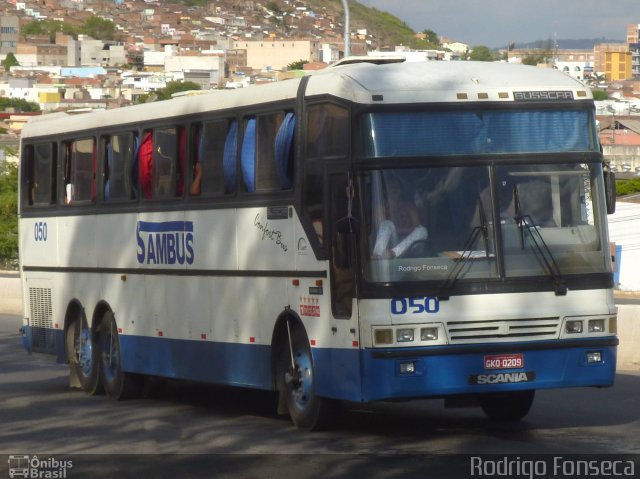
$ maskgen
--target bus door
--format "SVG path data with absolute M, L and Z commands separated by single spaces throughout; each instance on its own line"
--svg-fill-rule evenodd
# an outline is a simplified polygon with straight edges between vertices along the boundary
M 357 211 L 354 204 L 356 200 L 350 175 L 344 171 L 337 173 L 327 172 L 329 205 L 330 251 L 331 322 L 333 342 L 340 352 L 332 365 L 334 381 L 349 391 L 342 391 L 341 397 L 357 401 L 360 397 L 360 339 L 356 295 L 356 283 L 355 276 L 357 256 L 356 249 L 359 220 L 351 213 Z

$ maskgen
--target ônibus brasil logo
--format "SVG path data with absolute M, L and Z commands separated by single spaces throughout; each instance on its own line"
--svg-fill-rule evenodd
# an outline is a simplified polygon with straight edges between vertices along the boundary
M 72 460 L 61 460 L 56 458 L 50 457 L 42 459 L 37 456 L 21 455 L 10 455 L 8 460 L 9 466 L 9 478 L 22 477 L 36 479 L 63 479 L 67 478 L 67 471 L 73 467 Z

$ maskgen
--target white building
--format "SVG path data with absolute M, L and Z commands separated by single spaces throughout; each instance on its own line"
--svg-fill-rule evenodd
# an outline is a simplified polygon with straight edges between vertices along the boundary
M 618 272 L 616 275 L 618 289 L 625 291 L 640 291 L 640 257 L 640 204 L 622 201 L 618 201 L 615 214 L 608 216 L 610 241 L 615 243 L 619 252 L 616 256 L 618 267 Z

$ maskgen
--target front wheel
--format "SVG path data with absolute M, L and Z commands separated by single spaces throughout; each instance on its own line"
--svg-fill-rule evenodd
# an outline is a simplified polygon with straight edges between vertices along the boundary
M 481 395 L 479 399 L 481 407 L 484 412 L 491 420 L 498 421 L 514 421 L 519 420 L 527 415 L 532 405 L 535 394 L 535 390 L 528 390 L 524 391 L 517 391 L 505 393 L 501 393 Z
M 121 365 L 121 355 L 120 342 L 115 319 L 112 312 L 108 311 L 104 316 L 99 328 L 99 333 L 101 348 L 101 382 L 108 397 L 118 400 L 132 398 L 139 394 L 141 382 L 139 377 L 123 371 Z
M 303 329 L 299 326 L 291 329 L 291 338 L 285 342 L 280 355 L 278 371 L 281 388 L 280 393 L 284 395 L 284 400 L 288 412 L 294 424 L 300 429 L 313 430 L 325 428 L 329 425 L 337 412 L 339 404 L 336 400 L 319 397 L 316 393 L 316 386 L 314 366 L 309 341 Z

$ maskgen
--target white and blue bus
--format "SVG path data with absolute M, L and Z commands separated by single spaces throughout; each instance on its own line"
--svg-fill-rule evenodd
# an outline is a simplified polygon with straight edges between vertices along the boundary
M 359 402 L 442 397 L 448 405 L 477 404 L 492 419 L 515 420 L 527 415 L 537 389 L 613 385 L 618 341 L 606 217 L 615 207 L 612 180 L 599 146 L 591 90 L 558 71 L 498 63 L 444 62 L 338 65 L 298 79 L 87 114 L 49 114 L 26 124 L 21 139 L 20 262 L 24 293 L 23 341 L 28 351 L 52 354 L 70 366 L 70 382 L 92 395 L 103 391 L 111 398 L 135 397 L 144 378 L 163 377 L 278 391 L 278 412 L 289 415 L 299 428 L 313 429 L 327 424 L 341 401 Z

